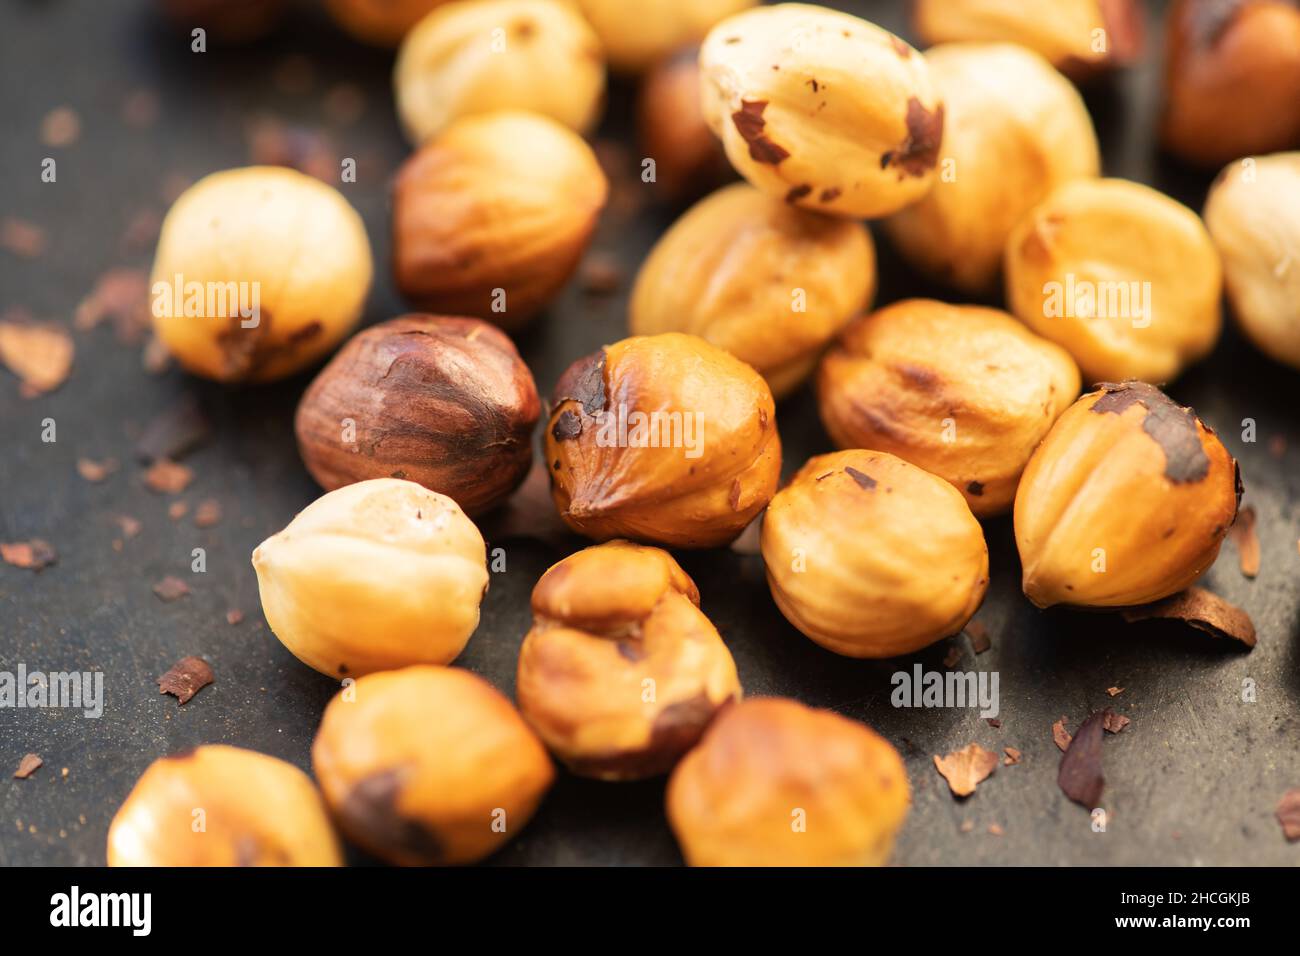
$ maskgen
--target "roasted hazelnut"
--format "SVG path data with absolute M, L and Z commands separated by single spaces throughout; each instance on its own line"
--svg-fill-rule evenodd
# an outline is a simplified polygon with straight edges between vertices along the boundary
M 110 867 L 342 866 L 342 853 L 319 792 L 309 778 L 293 765 L 261 753 L 225 745 L 207 745 L 156 760 L 146 769 L 114 817 L 108 831 L 107 862 Z
M 1300 151 L 1250 159 L 1224 169 L 1210 191 L 1203 216 L 1222 259 L 1228 297 L 1239 325 L 1259 348 L 1278 361 L 1300 368 Z
M 666 793 L 667 815 L 687 863 L 693 866 L 880 866 L 886 864 L 910 803 L 910 789 L 903 761 L 893 746 L 865 725 L 827 710 L 811 709 L 791 699 L 753 698 L 729 708 L 706 731 L 700 745 L 685 756 L 672 775 Z
M 563 520 L 574 531 L 599 541 L 622 537 L 683 548 L 718 547 L 732 542 L 769 501 L 777 488 L 781 458 L 773 398 L 763 378 L 746 364 L 697 337 L 678 333 L 627 338 L 573 363 L 557 383 L 545 437 L 546 458 L 551 472 L 553 498 Z
M 943 107 L 933 88 L 924 58 L 898 37 L 858 17 L 811 5 L 791 3 L 759 7 L 730 17 L 713 27 L 700 50 L 704 115 L 739 173 L 767 194 L 814 211 L 854 218 L 885 216 L 917 200 L 931 188 L 943 130 Z
M 734 174 L 720 143 L 709 128 L 701 109 L 698 47 L 688 47 L 656 64 L 641 81 L 637 105 L 638 134 L 645 156 L 654 160 L 655 176 L 653 181 L 669 202 L 678 202 L 697 197 L 731 178 Z
M 1236 463 L 1215 434 L 1188 408 L 1179 407 L 1151 384 L 1105 384 L 1083 397 L 1062 415 L 1026 466 L 1016 497 L 1014 517 L 1025 595 L 1039 608 L 1060 604 L 1113 607 L 1148 603 L 1183 590 L 1213 563 L 1225 534 L 1235 518 L 1241 488 Z
M 1217 252 L 1200 218 L 1191 209 L 1148 187 L 1121 179 L 1073 180 L 1057 188 L 1022 219 L 1009 237 L 1005 257 L 1006 300 L 1012 312 L 1039 334 L 1065 347 L 1079 364 L 1086 381 L 1138 379 L 1155 383 L 1174 379 L 1186 365 L 1210 353 L 1221 330 L 1221 268 Z
M 262 542 L 252 555 L 265 617 L 273 632 L 296 657 L 316 670 L 336 678 L 419 663 L 447 664 L 459 654 L 478 625 L 480 601 L 488 586 L 485 544 L 479 532 L 453 500 L 410 481 L 387 478 L 357 482 L 327 493 L 300 512 L 286 528 Z
M 925 57 L 945 108 L 945 130 L 934 188 L 921 199 L 884 221 L 885 231 L 907 260 L 922 270 L 968 293 L 985 294 L 996 288 L 1007 238 L 1019 219 L 1060 184 L 1072 179 L 1098 176 L 1100 166 L 1099 149 L 1090 116 L 1076 89 L 1041 57 L 1026 48 L 1002 43 L 951 43 L 927 50 Z
M 960 493 L 946 481 L 883 451 L 847 450 L 811 458 L 771 502 L 762 525 L 761 546 L 773 599 L 788 621 L 813 641 L 835 653 L 858 658 L 886 658 L 910 653 L 960 631 L 979 608 L 988 585 L 988 554 L 982 530 Z
M 667 56 L 680 46 L 701 40 L 710 27 L 725 17 L 754 5 L 758 0 L 641 0 L 633 4 L 625 0 L 578 0 L 579 8 L 598 36 L 606 58 L 612 68 L 622 72 L 640 72 Z
M 309 386 L 298 407 L 295 426 L 301 458 L 317 482 L 328 491 L 362 480 L 383 477 L 406 478 L 451 498 L 469 515 L 483 513 L 506 499 L 521 484 L 532 463 L 531 436 L 541 410 L 533 378 L 508 337 L 495 327 L 475 319 L 425 315 L 409 315 L 367 328 L 349 340 Z
M 312 750 L 313 768 L 330 809 L 347 838 L 390 863 L 409 866 L 470 863 L 484 858 L 506 843 L 526 825 L 554 780 L 554 768 L 544 747 L 506 698 L 480 677 L 459 668 L 416 666 L 362 677 L 337 695 L 326 708 Z
M 163 222 L 151 278 L 153 328 L 159 339 L 187 371 L 221 382 L 271 381 L 308 367 L 329 352 L 358 322 L 373 276 L 371 251 L 362 219 L 337 190 L 305 174 L 283 167 L 250 167 L 211 174 L 186 190 L 174 203 Z
M 606 780 L 638 779 L 667 772 L 694 743 L 719 711 L 742 696 L 735 665 L 718 632 L 700 609 L 697 586 L 666 551 L 614 540 L 576 553 L 551 567 L 539 581 L 532 594 L 534 622 L 521 647 L 515 690 L 522 715 L 551 749 L 574 773 Z
M 326 0 L 326 8 L 336 21 L 347 31 L 364 42 L 380 46 L 394 47 L 398 45 L 409 30 L 430 12 L 448 0 Z
M 974 515 L 992 515 L 1010 509 L 1019 478 L 1030 456 L 1060 414 L 1076 399 L 1081 385 L 1077 366 L 1064 349 L 1033 334 L 1014 318 L 999 310 L 917 299 L 898 302 L 853 322 L 823 359 L 817 379 L 819 409 L 828 433 L 839 448 L 865 448 L 892 453 L 951 483 L 962 494 Z
M 441 4 L 409 30 L 400 47 L 393 76 L 398 116 L 410 141 L 419 146 L 462 116 L 500 110 L 526 110 L 545 115 L 578 132 L 589 130 L 597 121 L 604 100 L 605 69 L 598 39 L 572 5 L 545 0 L 462 0 Z M 528 142 L 508 143 L 527 161 L 545 167 L 550 157 L 530 153 Z M 499 190 L 508 187 L 508 179 L 495 184 Z
M 395 276 L 400 292 L 418 308 L 445 314 L 479 316 L 513 331 L 523 326 L 554 298 L 575 269 L 589 241 L 607 197 L 608 183 L 590 147 L 576 134 L 543 116 L 522 112 L 500 112 L 461 119 L 409 158 L 398 172 L 393 195 Z
M 743 182 L 723 188 L 694 206 L 663 235 L 642 266 L 629 302 L 630 331 L 640 335 L 677 331 L 694 334 L 740 358 L 764 376 L 776 399 L 788 394 L 810 374 L 821 352 L 839 330 L 870 303 L 876 284 L 875 252 L 870 236 L 863 223 L 810 214 L 771 197 Z

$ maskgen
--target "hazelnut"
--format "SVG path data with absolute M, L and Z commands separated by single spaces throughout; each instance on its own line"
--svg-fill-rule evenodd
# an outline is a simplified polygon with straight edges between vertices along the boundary
M 441 4 L 409 30 L 400 48 L 393 73 L 397 113 L 408 138 L 416 146 L 436 135 L 460 117 L 504 109 L 534 111 L 582 133 L 595 125 L 604 102 L 605 70 L 599 42 L 589 26 L 571 5 L 547 0 L 462 0 Z M 512 143 L 524 160 L 544 167 L 550 160 L 549 156 L 530 154 L 527 142 Z M 495 184 L 504 189 L 508 180 Z
M 858 658 L 885 658 L 910 653 L 960 631 L 978 609 L 988 585 L 988 554 L 981 526 L 953 485 L 886 452 L 847 450 L 811 458 L 771 502 L 762 525 L 761 548 L 773 597 L 784 616 L 807 637 L 835 653 Z
M 655 162 L 655 182 L 671 203 L 694 198 L 731 178 L 733 171 L 717 138 L 712 134 L 702 112 L 699 92 L 700 84 L 697 47 L 687 47 L 654 66 L 641 81 L 637 104 L 638 137 L 646 156 Z
M 505 500 L 522 482 L 532 463 L 531 437 L 541 409 L 533 378 L 508 337 L 497 328 L 475 319 L 409 314 L 368 328 L 348 341 L 307 389 L 298 407 L 295 426 L 301 458 L 317 482 L 328 491 L 366 479 L 383 477 L 406 478 L 453 499 L 468 515 L 480 514 Z
M 1014 517 L 1025 595 L 1039 608 L 1060 604 L 1113 607 L 1149 603 L 1184 589 L 1213 563 L 1225 534 L 1235 519 L 1240 487 L 1236 463 L 1215 434 L 1188 408 L 1179 407 L 1158 389 L 1145 383 L 1105 384 L 1083 397 L 1062 415 L 1026 466 L 1016 497 Z
M 480 677 L 459 668 L 417 666 L 365 676 L 335 696 L 326 708 L 312 750 L 312 765 L 331 811 L 345 835 L 359 846 L 391 863 L 408 866 L 470 863 L 484 858 L 503 845 L 526 825 L 554 780 L 554 768 L 542 744 L 506 698 Z
M 641 72 L 683 45 L 701 40 L 710 27 L 725 17 L 754 5 L 758 0 L 639 0 L 635 4 L 623 0 L 578 0 L 579 8 L 598 36 L 610 66 L 620 72 Z
M 1032 453 L 1057 418 L 1077 398 L 1081 384 L 1078 368 L 1065 350 L 1027 330 L 1024 325 L 1000 310 L 915 299 L 895 303 L 851 324 L 821 362 L 817 381 L 819 409 L 828 433 L 839 448 L 865 448 L 892 453 L 951 483 L 964 497 L 974 515 L 995 515 L 1011 508 L 1019 478 Z
M 107 862 L 110 867 L 341 866 L 342 853 L 319 792 L 307 776 L 289 763 L 263 754 L 226 745 L 206 745 L 156 760 L 146 769 L 114 817 L 108 831 Z
M 451 499 L 409 481 L 387 478 L 357 482 L 327 493 L 300 512 L 286 528 L 262 542 L 252 555 L 265 617 L 273 632 L 298 659 L 332 677 L 361 674 L 417 663 L 447 664 L 461 652 L 479 622 L 479 605 L 488 584 L 485 544 L 478 530 Z
M 1224 169 L 1210 191 L 1204 213 L 1206 224 L 1222 258 L 1228 298 L 1239 324 L 1258 347 L 1277 360 L 1300 369 L 1300 151 L 1251 159 Z
M 408 31 L 431 11 L 448 0 L 326 0 L 326 9 L 339 24 L 352 35 L 364 42 L 379 46 L 396 47 Z
M 742 696 L 735 665 L 716 629 L 700 609 L 697 586 L 666 551 L 615 540 L 577 552 L 552 567 L 541 577 L 532 595 L 534 622 L 521 647 L 515 691 L 523 716 L 557 756 L 577 774 L 609 780 L 639 779 L 666 772 L 697 740 L 717 712 Z
M 1057 188 L 1022 219 L 1008 239 L 1004 264 L 1007 301 L 1012 312 L 1039 334 L 1065 347 L 1079 364 L 1086 381 L 1139 379 L 1158 383 L 1174 379 L 1186 365 L 1210 353 L 1221 330 L 1221 269 L 1218 255 L 1200 218 L 1190 209 L 1149 187 L 1120 179 L 1074 180 Z
M 284 377 L 318 361 L 349 333 L 360 317 L 372 279 L 371 251 L 362 219 L 336 189 L 302 173 L 283 167 L 249 167 L 210 174 L 186 190 L 171 207 L 162 226 L 151 278 L 153 327 L 159 339 L 188 371 L 214 380 L 264 382 Z
M 738 172 L 768 194 L 814 211 L 854 218 L 885 216 L 922 197 L 932 186 L 943 127 L 943 108 L 933 88 L 924 58 L 898 37 L 858 17 L 810 5 L 790 3 L 756 8 L 725 19 L 711 30 L 700 51 L 704 115 Z
M 684 757 L 672 775 L 666 793 L 666 812 L 687 863 L 695 866 L 880 866 L 887 862 L 911 801 L 905 764 L 893 746 L 865 725 L 827 710 L 809 708 L 789 698 L 753 698 L 729 708 L 707 729 L 700 745 Z
M 677 330 L 697 335 L 746 362 L 765 377 L 776 399 L 788 394 L 810 374 L 822 350 L 852 316 L 868 306 L 876 285 L 875 253 L 871 238 L 863 223 L 813 215 L 770 197 L 746 183 L 736 183 L 719 190 L 690 209 L 660 238 L 639 272 L 629 304 L 630 331 L 641 336 Z
M 1293 0 L 1176 0 L 1166 9 L 1165 104 L 1159 130 L 1164 147 L 1190 163 L 1213 167 L 1247 155 L 1267 153 L 1300 146 L 1300 6 Z
M 448 314 L 478 316 L 512 330 L 520 328 L 555 297 L 575 269 L 589 241 L 607 197 L 608 183 L 590 147 L 572 131 L 542 116 L 521 112 L 502 112 L 461 119 L 409 158 L 398 171 L 393 194 L 395 276 L 400 292 L 420 309 Z
M 546 460 L 550 466 L 553 498 L 563 520 L 572 530 L 599 541 L 624 537 L 681 548 L 718 547 L 732 542 L 769 501 L 776 490 L 781 460 L 773 398 L 763 378 L 746 364 L 697 337 L 678 333 L 627 338 L 573 363 L 556 385 L 545 440 Z
M 288 5 L 287 0 L 157 0 L 165 17 L 177 26 L 185 29 L 202 28 L 216 40 L 228 43 L 252 42 L 268 34 L 279 24 Z
M 925 57 L 945 108 L 945 129 L 935 186 L 926 196 L 883 222 L 889 238 L 911 264 L 959 289 L 976 295 L 995 290 L 1008 234 L 1022 216 L 1062 182 L 1099 175 L 1099 149 L 1090 116 L 1076 89 L 1041 57 L 1026 48 L 1000 43 L 951 43 L 927 50 Z

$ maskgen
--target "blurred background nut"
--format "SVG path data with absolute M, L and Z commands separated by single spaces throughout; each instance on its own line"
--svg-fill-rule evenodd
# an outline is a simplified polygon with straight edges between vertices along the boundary
M 462 116 L 504 109 L 530 110 L 583 133 L 595 125 L 604 102 L 605 69 L 599 42 L 589 26 L 570 4 L 549 0 L 459 0 L 441 4 L 407 33 L 398 54 L 393 78 L 398 115 L 409 140 L 418 146 Z M 514 144 L 521 154 L 521 163 L 530 160 L 543 167 L 549 159 L 529 155 L 526 144 Z
M 363 479 L 401 477 L 452 498 L 468 515 L 480 514 L 505 500 L 524 479 L 532 462 L 531 434 L 540 414 L 540 403 L 531 374 L 505 333 L 480 320 L 427 315 L 408 315 L 369 327 L 349 340 L 306 390 L 297 410 L 295 429 L 302 460 L 318 483 L 328 491 Z
M 772 395 L 762 377 L 746 364 L 697 337 L 678 333 L 627 338 L 573 363 L 556 386 L 544 442 L 554 501 L 565 524 L 578 533 L 600 541 L 623 537 L 684 548 L 718 547 L 730 543 L 767 504 L 776 490 L 781 459 Z
M 945 115 L 922 56 L 895 35 L 857 17 L 804 3 L 759 7 L 728 18 L 712 28 L 701 49 L 702 99 L 706 120 L 722 142 L 732 165 L 749 181 L 772 196 L 814 211 L 855 218 L 889 215 L 924 195 L 932 187 Z
M 620 0 L 578 0 L 579 8 L 598 36 L 611 68 L 623 72 L 641 72 L 683 45 L 701 40 L 710 27 L 723 18 L 746 8 L 755 6 L 756 0 Z
M 326 9 L 343 28 L 362 41 L 380 46 L 396 47 L 415 24 L 435 8 L 448 0 L 326 0 Z
M 682 759 L 672 776 L 666 794 L 667 816 L 689 866 L 880 866 L 886 864 L 911 802 L 906 768 L 896 749 L 867 726 L 827 710 L 813 709 L 785 698 L 754 698 L 729 708 L 707 729 L 701 744 Z
M 651 68 L 640 82 L 637 103 L 638 137 L 646 157 L 655 161 L 655 188 L 661 190 L 667 200 L 674 203 L 694 198 L 733 177 L 734 173 L 718 140 L 709 128 L 701 109 L 698 46 L 680 49 Z
M 934 188 L 921 199 L 883 222 L 888 236 L 910 263 L 955 287 L 975 295 L 995 291 L 1007 237 L 1019 219 L 1059 184 L 1075 178 L 1097 177 L 1100 166 L 1098 145 L 1089 114 L 1076 89 L 1044 59 L 1027 49 L 1010 44 L 952 43 L 926 50 L 925 57 L 945 109 L 944 134 Z
M 1198 419 L 1192 409 L 1179 407 L 1158 389 L 1143 383 L 1105 384 L 1082 398 L 1064 413 L 1032 457 L 1022 478 L 1015 502 L 1015 532 L 1022 565 L 1024 594 L 1039 608 L 1059 604 L 1111 607 L 1142 604 L 1176 593 L 1193 583 L 1215 560 L 1223 537 L 1234 522 L 1241 489 L 1237 466 L 1217 436 Z
M 696 741 L 717 712 L 742 696 L 735 665 L 717 630 L 700 610 L 697 586 L 666 551 L 615 540 L 577 552 L 552 567 L 540 579 L 532 595 L 534 622 L 520 650 L 515 694 L 524 717 L 557 756 L 577 774 L 609 780 L 639 779 L 667 772 Z
M 678 331 L 694 334 L 740 358 L 764 376 L 776 399 L 788 394 L 809 375 L 826 344 L 856 313 L 869 306 L 876 285 L 875 248 L 863 223 L 813 215 L 774 199 L 744 182 L 727 186 L 695 205 L 663 235 L 641 268 L 629 304 L 630 332 L 641 335 Z
M 1022 219 L 1009 237 L 1005 257 L 1006 299 L 1012 312 L 1037 333 L 1065 347 L 1077 361 L 1087 382 L 1135 379 L 1160 383 L 1173 379 L 1188 365 L 1212 351 L 1221 331 L 1221 269 L 1218 254 L 1200 218 L 1191 209 L 1146 186 L 1119 179 L 1074 180 L 1059 187 Z
M 817 644 L 848 657 L 885 658 L 910 653 L 960 631 L 978 609 L 988 585 L 988 553 L 981 527 L 960 495 L 949 483 L 888 453 L 850 449 L 811 458 L 771 502 L 762 524 L 761 547 L 773 598 L 786 619 Z
M 229 170 L 208 175 L 178 197 L 163 222 L 151 278 L 153 327 L 159 339 L 188 372 L 226 382 L 262 382 L 281 378 L 315 363 L 348 334 L 360 317 L 373 275 L 371 250 L 362 219 L 336 189 L 292 169 L 262 166 Z
M 341 866 L 344 859 L 319 791 L 304 773 L 284 761 L 252 751 L 224 745 L 207 745 L 156 760 L 146 769 L 112 820 L 108 833 L 107 862 L 109 866 L 207 867 L 260 866 Z M 196 830 L 196 811 L 201 811 L 203 828 Z
M 473 863 L 493 853 L 524 828 L 554 780 L 554 768 L 544 747 L 506 698 L 482 678 L 459 668 L 415 666 L 363 677 L 333 698 L 326 708 L 312 750 L 312 766 L 330 809 L 346 837 L 369 852 L 396 865 L 412 866 Z
M 402 295 L 420 309 L 444 314 L 478 316 L 513 331 L 523 326 L 553 299 L 574 271 L 588 243 L 608 194 L 608 183 L 590 147 L 578 135 L 540 115 L 509 110 L 461 119 L 410 157 L 397 172 L 393 198 L 395 278 Z
M 839 448 L 865 448 L 892 453 L 951 483 L 964 497 L 974 515 L 992 515 L 1010 509 L 1023 466 L 1056 419 L 1077 398 L 1081 384 L 1077 367 L 1064 349 L 1029 332 L 1024 325 L 1000 310 L 917 299 L 898 302 L 853 322 L 823 359 L 818 376 L 818 405 L 828 433 Z
M 487 587 L 486 548 L 479 531 L 454 502 L 413 482 L 386 478 L 357 482 L 327 493 L 300 512 L 286 528 L 262 542 L 252 554 L 264 613 L 273 632 L 296 657 L 317 670 L 335 678 L 419 663 L 447 664 L 458 655 L 479 623 L 479 604 Z
M 158 0 L 158 5 L 167 19 L 183 29 L 202 28 L 209 36 L 221 42 L 240 43 L 256 40 L 268 34 L 279 24 L 288 5 L 287 0 Z

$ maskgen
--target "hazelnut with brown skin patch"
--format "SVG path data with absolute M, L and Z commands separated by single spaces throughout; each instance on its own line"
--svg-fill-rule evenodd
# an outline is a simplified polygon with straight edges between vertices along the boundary
M 719 142 L 710 130 L 702 112 L 699 91 L 698 47 L 686 47 L 661 61 L 648 71 L 641 81 L 637 104 L 638 136 L 646 157 L 655 160 L 654 188 L 662 191 L 670 203 L 692 199 L 733 177 L 734 173 Z

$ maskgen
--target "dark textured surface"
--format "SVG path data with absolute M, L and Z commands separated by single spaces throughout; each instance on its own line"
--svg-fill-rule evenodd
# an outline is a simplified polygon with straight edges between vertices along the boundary
M 1170 389 L 1176 400 L 1194 405 L 1241 460 L 1247 503 L 1258 511 L 1264 568 L 1254 582 L 1242 578 L 1229 544 L 1206 584 L 1251 611 L 1260 643 L 1249 655 L 1196 632 L 1160 623 L 1126 626 L 1113 615 L 1037 611 L 1021 597 L 1009 519 L 986 522 L 994 583 L 977 619 L 989 627 L 993 647 L 977 658 L 962 637 L 963 667 L 1000 672 L 1003 726 L 994 730 L 973 711 L 892 709 L 889 675 L 916 662 L 941 670 L 948 642 L 896 663 L 854 662 L 821 650 L 784 623 L 767 593 L 760 558 L 725 552 L 682 556 L 735 657 L 747 694 L 784 694 L 867 721 L 903 750 L 913 782 L 914 806 L 894 858 L 902 864 L 974 863 L 1300 864 L 1300 845 L 1287 845 L 1272 814 L 1281 793 L 1300 784 L 1300 558 L 1296 547 L 1300 475 L 1300 375 L 1262 361 L 1230 328 L 1213 357 Z M 337 685 L 293 660 L 262 623 L 249 553 L 318 493 L 293 449 L 292 412 L 307 376 L 271 387 L 227 390 L 171 372 L 157 379 L 142 373 L 138 350 L 119 346 L 107 327 L 77 335 L 77 363 L 66 386 L 43 399 L 21 400 L 13 377 L 0 372 L 0 541 L 44 537 L 60 552 L 58 564 L 38 574 L 0 564 L 0 669 L 103 670 L 108 704 L 99 721 L 64 711 L 0 711 L 0 864 L 101 864 L 110 817 L 142 770 L 159 755 L 204 742 L 228 742 L 271 753 L 304 768 L 320 712 Z M 403 312 L 389 276 L 387 179 L 406 152 L 391 111 L 387 55 L 357 46 L 309 10 L 268 43 L 192 56 L 184 39 L 159 28 L 146 2 L 8 2 L 0 10 L 0 211 L 47 227 L 51 248 L 34 262 L 0 252 L 0 311 L 17 306 L 65 323 L 103 269 L 120 264 L 148 266 L 149 254 L 122 256 L 119 237 L 138 209 L 165 210 L 159 189 L 170 172 L 190 177 L 249 162 L 243 122 L 263 110 L 309 125 L 324 123 L 320 94 L 340 79 L 361 85 L 368 105 L 360 123 L 333 131 L 341 154 L 368 158 L 370 171 L 344 192 L 366 218 L 378 265 L 367 323 Z M 562 776 L 536 818 L 495 863 L 678 863 L 680 859 L 662 814 L 662 781 L 616 786 Z M 1199 209 L 1209 177 L 1177 169 L 1158 158 L 1148 133 L 1159 101 L 1152 57 L 1144 68 L 1088 96 L 1103 142 L 1106 172 L 1151 183 Z M 479 629 L 460 662 L 511 692 L 517 648 L 529 621 L 527 597 L 541 571 L 568 551 L 554 543 L 515 538 L 489 542 L 507 549 L 508 571 L 494 576 Z M 187 392 L 196 395 L 215 425 L 214 439 L 188 459 L 198 478 L 184 496 L 192 515 L 169 521 L 167 499 L 145 490 L 130 448 L 144 423 Z M 519 344 L 545 395 L 571 360 L 623 336 L 624 295 L 592 299 L 574 286 Z M 1132 718 L 1131 727 L 1103 741 L 1109 832 L 1093 833 L 1087 813 L 1059 792 L 1051 723 L 1066 714 L 1072 729 L 1103 705 Z M 1024 751 L 1021 765 L 1001 768 L 964 803 L 951 798 L 930 757 L 973 742 Z M 651 206 L 630 222 L 606 224 L 596 246 L 619 254 L 630 275 L 673 212 Z M 809 455 L 830 447 L 803 392 L 778 408 L 789 474 Z M 211 660 L 217 679 L 184 707 L 157 692 L 156 677 L 190 653 Z M 50 152 L 38 142 L 41 117 L 63 103 L 80 112 L 83 132 L 75 146 Z M 268 76 L 293 51 L 311 56 L 316 79 L 308 95 L 275 93 Z M 143 134 L 122 124 L 122 100 L 138 86 L 161 92 L 162 121 Z M 914 293 L 944 294 L 917 284 L 881 241 L 881 304 Z M 97 486 L 77 477 L 75 460 L 118 457 L 124 468 Z M 220 499 L 226 516 L 216 528 L 195 529 L 192 506 L 207 496 Z M 606 136 L 625 133 L 630 101 L 622 86 L 612 92 Z M 168 573 L 190 582 L 192 596 L 163 604 L 150 587 Z M 115 553 L 116 513 L 138 517 L 144 530 Z M 907 35 L 900 4 L 856 8 Z M 28 750 L 42 754 L 46 764 L 25 782 L 8 778 Z M 39 160 L 50 153 L 59 159 L 58 184 L 39 183 Z M 190 575 L 190 551 L 207 549 L 207 573 Z M 46 416 L 57 420 L 57 444 L 39 441 Z M 1241 441 L 1245 418 L 1257 422 L 1258 443 Z M 1245 678 L 1257 683 L 1257 703 L 1240 700 Z M 1283 459 L 1268 453 L 1275 435 L 1289 440 Z M 227 625 L 226 609 L 243 609 L 243 624 Z

